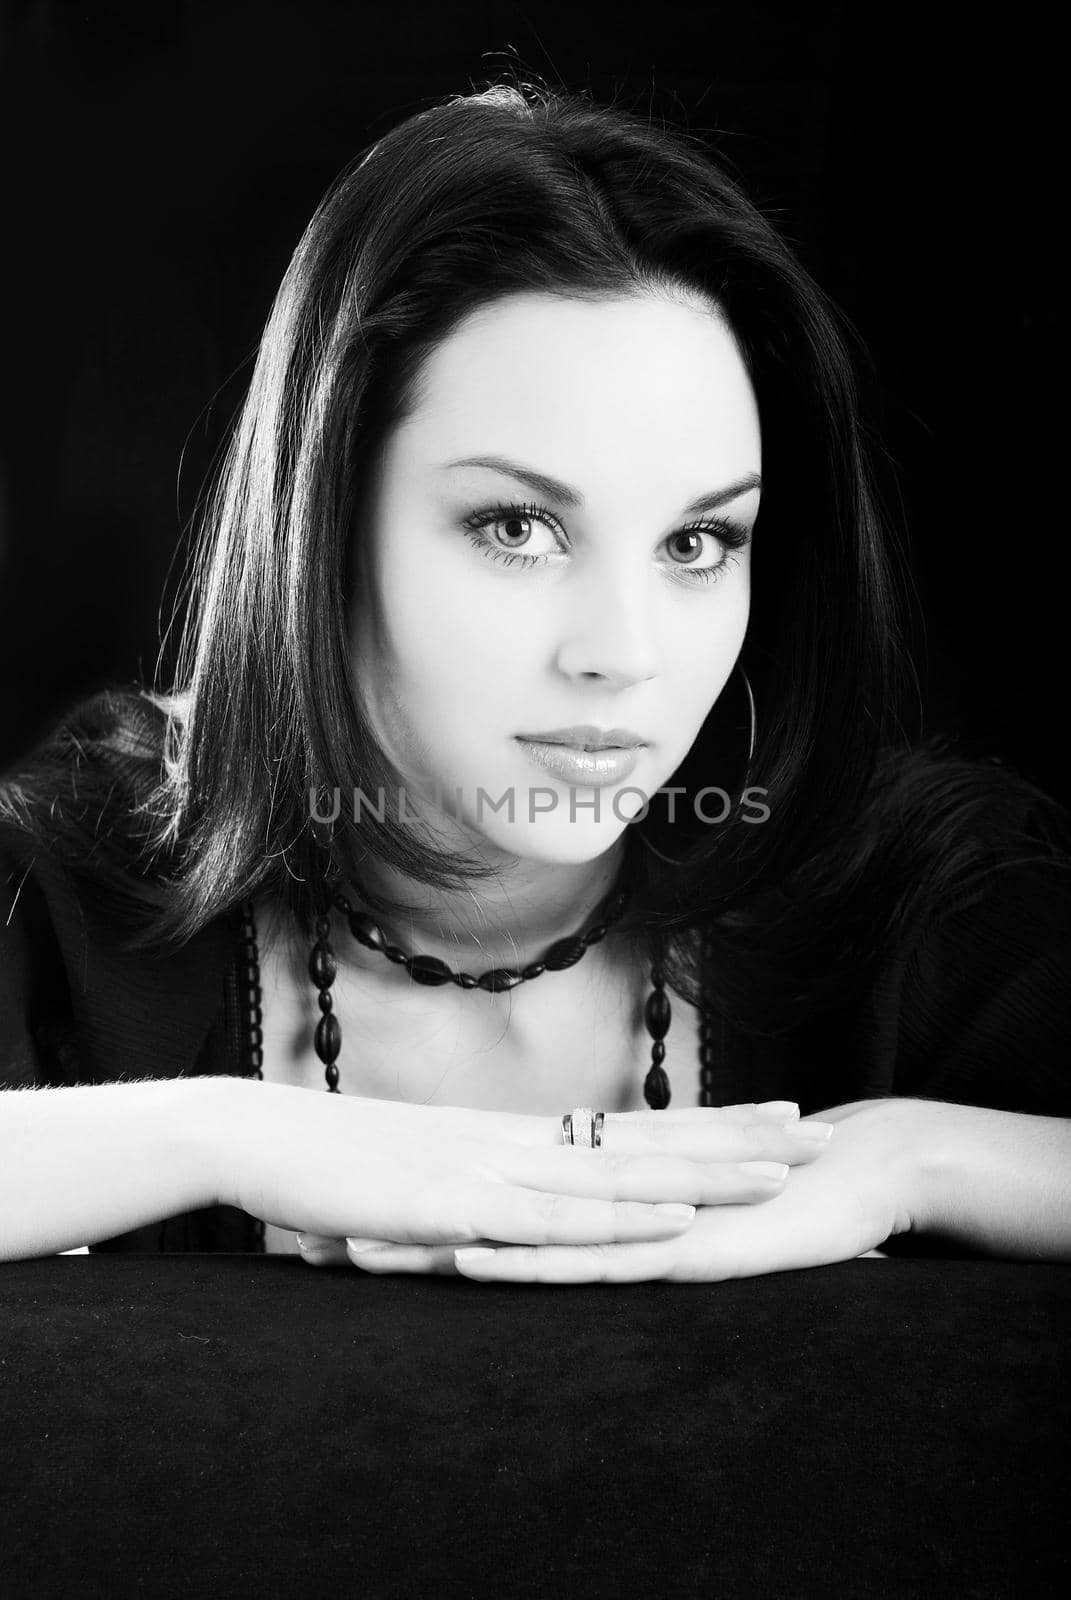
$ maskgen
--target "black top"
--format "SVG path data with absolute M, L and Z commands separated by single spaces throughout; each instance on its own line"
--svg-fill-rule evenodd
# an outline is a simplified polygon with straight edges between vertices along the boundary
M 930 1098 L 1052 1116 L 1071 1117 L 1071 872 L 1015 850 L 968 895 L 927 909 L 896 947 L 881 951 L 867 985 L 778 1039 L 721 1031 L 715 1104 L 786 1098 L 799 1101 L 803 1114 L 862 1098 L 896 1096 Z M 255 1074 L 250 1034 L 250 968 L 239 906 L 207 927 L 168 958 L 124 954 L 98 903 L 52 855 L 11 822 L 0 822 L 0 1086 L 21 1087 L 102 1083 L 127 1078 Z M 213 1207 L 138 1229 L 89 1248 L 93 1250 L 242 1251 L 263 1249 L 263 1225 L 232 1207 Z M 900 1240 L 897 1249 L 918 1249 L 917 1241 Z

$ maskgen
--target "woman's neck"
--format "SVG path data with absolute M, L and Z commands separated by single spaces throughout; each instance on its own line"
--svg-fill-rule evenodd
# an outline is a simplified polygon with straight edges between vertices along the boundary
M 454 970 L 478 973 L 490 967 L 520 967 L 539 960 L 551 944 L 591 925 L 599 908 L 620 880 L 624 841 L 592 862 L 548 865 L 540 862 L 522 862 L 459 893 L 431 889 L 378 862 L 364 869 L 364 885 L 411 908 L 397 915 L 370 913 L 391 940 L 410 953 L 438 957 Z M 366 903 L 359 892 L 343 891 L 355 910 L 363 910 Z M 357 945 L 363 965 L 383 959 Z

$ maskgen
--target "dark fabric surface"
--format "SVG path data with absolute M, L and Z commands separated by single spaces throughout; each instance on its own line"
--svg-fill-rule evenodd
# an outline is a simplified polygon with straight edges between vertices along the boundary
M 130 1255 L 56 1258 L 0 1265 L 5 1316 L 0 1589 L 5 1595 L 436 1596 L 1008 1596 L 1061 1594 L 1071 1573 L 1066 1542 L 1071 1267 L 990 1262 L 873 1260 L 723 1284 L 548 1287 L 475 1284 L 452 1278 L 368 1277 L 351 1268 L 314 1269 L 288 1257 Z

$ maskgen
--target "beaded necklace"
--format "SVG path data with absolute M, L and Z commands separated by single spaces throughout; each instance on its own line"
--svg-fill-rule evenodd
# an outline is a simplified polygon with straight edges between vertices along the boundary
M 389 961 L 406 965 L 414 982 L 434 986 L 450 980 L 467 989 L 480 988 L 487 992 L 502 992 L 548 971 L 561 970 L 576 963 L 590 945 L 600 940 L 623 907 L 628 890 L 619 890 L 604 904 L 602 918 L 585 932 L 554 942 L 542 960 L 518 971 L 496 967 L 478 977 L 465 973 L 454 973 L 436 958 L 410 955 L 388 941 L 372 919 L 353 910 L 343 896 L 336 895 L 334 902 L 349 919 L 351 934 L 367 948 L 380 951 Z M 315 922 L 316 939 L 309 960 L 309 974 L 317 990 L 321 1016 L 315 1031 L 314 1048 L 324 1065 L 328 1092 L 340 1093 L 337 1061 L 341 1048 L 341 1031 L 330 991 L 338 970 L 330 943 L 330 918 L 324 915 Z M 241 905 L 240 941 L 250 1062 L 254 1078 L 263 1078 L 263 1011 L 256 923 L 251 899 Z M 670 1102 L 670 1085 L 664 1069 L 665 1045 L 672 1014 L 662 966 L 657 960 L 651 970 L 652 991 L 645 1005 L 645 1024 L 652 1040 L 651 1065 L 643 1088 L 651 1109 L 664 1109 Z M 715 1024 L 711 1012 L 701 1007 L 699 1024 L 700 1106 L 714 1106 Z

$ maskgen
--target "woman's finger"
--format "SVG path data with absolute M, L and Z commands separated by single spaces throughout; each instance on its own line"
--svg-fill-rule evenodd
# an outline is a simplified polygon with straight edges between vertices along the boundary
M 789 1163 L 758 1160 L 700 1162 L 669 1155 L 614 1155 L 582 1148 L 562 1148 L 552 1152 L 523 1149 L 512 1151 L 502 1170 L 509 1183 L 550 1194 L 605 1200 L 702 1205 L 758 1202 L 779 1191 L 788 1175 Z M 488 1228 L 491 1237 L 505 1237 Z M 746 1142 L 739 1147 L 748 1151 Z
M 376 1275 L 394 1274 L 467 1275 L 489 1281 L 543 1282 L 547 1283 L 634 1282 L 664 1277 L 669 1261 L 664 1242 L 610 1246 L 493 1247 L 487 1240 L 463 1248 L 456 1245 L 424 1246 L 399 1245 L 387 1241 L 349 1240 L 349 1259 L 363 1271 Z
M 665 1278 L 672 1264 L 674 1248 L 673 1240 L 613 1246 L 599 1245 L 567 1248 L 556 1246 L 522 1249 L 506 1246 L 494 1248 L 467 1247 L 453 1251 L 457 1272 L 475 1281 L 561 1284 L 642 1282 Z
M 377 1275 L 392 1273 L 456 1275 L 457 1271 L 453 1258 L 456 1244 L 430 1246 L 397 1244 L 389 1241 L 374 1241 L 359 1239 L 343 1241 L 346 1247 L 344 1258 L 362 1270 Z
M 645 1109 L 629 1112 L 605 1112 L 603 1135 L 611 1127 L 628 1130 L 646 1126 L 676 1127 L 691 1131 L 697 1128 L 723 1126 L 732 1123 L 775 1125 L 800 1119 L 798 1102 L 781 1100 L 758 1103 L 742 1103 L 718 1107 L 687 1106 L 660 1110 Z M 438 1122 L 445 1129 L 456 1130 L 464 1135 L 485 1137 L 490 1141 L 541 1147 L 562 1143 L 561 1116 L 475 1111 L 469 1108 L 445 1105 L 423 1107 L 430 1121 Z
M 574 1149 L 545 1150 L 515 1149 L 500 1161 L 499 1183 L 539 1190 L 547 1195 L 569 1195 L 597 1200 L 628 1200 L 652 1203 L 676 1202 L 682 1205 L 722 1205 L 729 1200 L 744 1203 L 764 1197 L 779 1188 L 788 1174 L 789 1163 L 751 1158 L 751 1145 L 743 1143 L 744 1160 L 684 1160 L 676 1155 L 610 1155 L 598 1150 Z M 488 1228 L 492 1237 L 509 1238 Z M 535 1243 L 557 1243 L 549 1238 Z M 592 1238 L 588 1243 L 606 1243 Z
M 454 1272 L 453 1251 L 464 1243 L 479 1245 L 480 1239 L 429 1245 L 352 1237 L 342 1241 L 299 1235 L 303 1254 L 312 1264 L 321 1265 L 350 1261 L 364 1270 L 374 1272 Z M 701 1187 L 711 1195 L 690 1204 L 735 1204 L 762 1203 L 781 1191 L 789 1170 L 788 1165 L 757 1162 L 711 1170 L 708 1176 L 701 1175 Z M 674 1188 L 674 1175 L 684 1164 L 654 1158 L 647 1164 L 658 1193 Z M 498 1239 L 509 1229 L 506 1219 L 501 1214 L 496 1228 L 486 1231 L 489 1238 Z M 612 1186 L 613 1174 L 605 1169 L 592 1175 Z M 674 1217 L 671 1237 L 680 1231 Z M 694 1180 L 687 1179 L 688 1186 L 694 1190 Z
M 300 1255 L 309 1265 L 320 1266 L 339 1264 L 346 1264 L 349 1260 L 345 1240 L 305 1233 L 297 1233 L 296 1238 Z
M 694 1205 L 641 1203 L 628 1200 L 599 1200 L 502 1184 L 473 1186 L 467 1196 L 465 1225 L 450 1229 L 454 1236 L 467 1234 L 507 1240 L 512 1243 L 540 1245 L 550 1243 L 569 1244 L 612 1243 L 678 1236 L 692 1224 L 695 1214 Z
M 674 1110 L 611 1114 L 615 1120 L 618 1116 L 666 1121 L 686 1122 L 695 1120 L 696 1113 L 709 1119 L 712 1110 L 720 1118 L 749 1124 L 759 1118 L 781 1122 L 798 1118 L 801 1110 L 796 1101 L 778 1100 L 760 1103 L 741 1103 L 716 1107 L 685 1107 Z
M 794 1166 L 814 1160 L 834 1134 L 834 1124 L 813 1119 L 787 1119 L 783 1122 L 767 1117 L 729 1119 L 711 1108 L 713 1115 L 700 1119 L 663 1120 L 662 1114 L 638 1123 L 607 1116 L 603 1129 L 602 1150 L 616 1154 L 644 1154 L 659 1151 L 696 1162 L 759 1160 L 782 1161 Z M 560 1147 L 575 1154 L 577 1147 Z
M 581 1244 L 678 1236 L 692 1222 L 696 1205 L 752 1204 L 765 1202 L 782 1191 L 789 1169 L 787 1164 L 756 1162 L 705 1167 L 669 1158 L 602 1158 L 598 1152 L 563 1151 L 553 1159 L 558 1189 L 548 1190 L 547 1152 L 523 1151 L 510 1164 L 510 1182 L 478 1186 L 450 1207 L 450 1238 L 432 1243 L 361 1238 L 334 1239 L 308 1233 L 296 1235 L 300 1253 L 313 1266 L 353 1263 L 366 1267 L 364 1256 L 376 1251 L 376 1261 L 365 1270 L 453 1270 L 452 1249 L 484 1238 L 523 1243 Z M 619 1198 L 618 1190 L 636 1191 L 637 1185 L 658 1198 L 650 1203 Z M 398 1252 L 399 1267 L 380 1253 L 388 1249 Z M 577 1197 L 578 1178 L 588 1193 Z M 427 1251 L 439 1251 L 430 1266 Z
M 789 1171 L 786 1164 L 756 1162 L 710 1170 L 708 1177 L 701 1174 L 699 1186 L 711 1196 L 691 1200 L 690 1205 L 762 1203 L 781 1192 Z M 427 1271 L 448 1272 L 454 1270 L 453 1252 L 464 1240 L 428 1245 L 352 1238 L 345 1241 L 349 1259 L 368 1271 Z M 675 1186 L 673 1176 L 683 1164 L 653 1159 L 648 1165 L 659 1193 L 672 1192 Z M 489 1239 L 499 1239 L 512 1232 L 505 1207 L 496 1207 L 496 1226 L 483 1229 Z M 671 1216 L 672 1230 L 657 1229 L 674 1237 L 681 1231 L 676 1219 Z M 685 1185 L 695 1193 L 695 1182 L 689 1177 Z M 338 1252 L 332 1250 L 330 1259 L 339 1260 Z M 587 1238 L 575 1241 L 581 1245 L 588 1244 Z M 611 1185 L 614 1179 L 607 1173 L 606 1182 Z M 480 1244 L 479 1239 L 467 1243 Z

